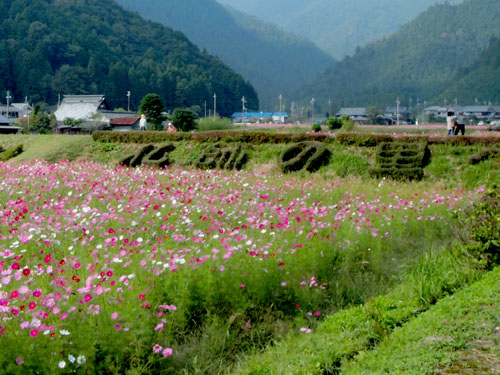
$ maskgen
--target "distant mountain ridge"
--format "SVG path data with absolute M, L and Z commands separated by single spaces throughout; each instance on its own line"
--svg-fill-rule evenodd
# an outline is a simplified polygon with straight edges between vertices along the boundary
M 58 94 L 104 94 L 112 107 L 127 107 L 127 91 L 131 91 L 131 106 L 136 109 L 144 95 L 151 92 L 159 94 L 169 109 L 194 105 L 202 106 L 205 101 L 211 103 L 213 92 L 217 93 L 217 112 L 227 116 L 239 108 L 243 94 L 250 105 L 258 107 L 258 97 L 253 87 L 215 57 L 203 53 L 182 34 L 157 23 L 144 20 L 136 14 L 125 10 L 113 1 L 103 0 L 5 0 L 0 3 L 0 29 L 3 37 L 0 41 L 0 88 L 11 92 L 17 100 L 28 95 L 34 102 L 41 101 L 51 104 L 57 103 Z
M 443 4 L 434 6 L 422 14 L 415 20 L 402 27 L 400 31 L 380 41 L 372 43 L 362 48 L 355 54 L 333 65 L 323 74 L 295 94 L 307 100 L 314 96 L 323 103 L 330 98 L 339 106 L 378 105 L 382 106 L 395 103 L 397 96 L 407 104 L 410 97 L 423 103 L 434 100 L 461 78 L 465 68 L 476 62 L 487 46 L 491 37 L 500 35 L 500 2 L 496 0 L 467 0 L 457 5 Z
M 262 0 L 218 0 L 222 4 L 229 5 L 246 13 L 254 15 L 268 22 L 272 22 L 288 31 L 309 39 L 336 58 L 339 59 L 354 52 L 357 46 L 363 46 L 370 42 L 397 31 L 400 26 L 414 19 L 422 12 L 441 0 L 349 0 L 276 0 L 272 1 Z M 451 3 L 455 3 L 461 0 L 452 0 Z
M 164 24 L 184 32 L 192 41 L 212 54 L 216 55 L 224 62 L 251 82 L 257 90 L 264 109 L 274 110 L 278 102 L 279 93 L 284 95 L 294 91 L 323 71 L 334 60 L 311 42 L 284 32 L 276 27 L 231 9 L 226 9 L 214 0 L 117 0 L 120 4 L 139 13 L 144 17 Z

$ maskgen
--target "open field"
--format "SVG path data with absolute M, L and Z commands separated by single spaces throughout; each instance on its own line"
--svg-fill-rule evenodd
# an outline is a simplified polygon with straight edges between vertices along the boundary
M 473 165 L 467 160 L 485 146 L 431 145 L 433 155 L 424 180 L 417 182 L 371 179 L 365 169 L 375 161 L 375 148 L 327 144 L 333 154 L 330 164 L 313 174 L 304 171 L 283 175 L 276 165 L 286 145 L 251 145 L 249 162 L 243 171 L 199 170 L 192 163 L 206 146 L 193 141 L 177 142 L 170 156 L 175 164 L 165 169 L 129 168 L 117 165 L 119 159 L 140 149 L 140 145 L 93 142 L 90 136 L 14 136 L 0 137 L 3 148 L 22 143 L 26 151 L 7 163 L 0 163 L 0 352 L 0 374 L 50 373 L 113 374 L 295 374 L 378 373 L 380 363 L 387 363 L 387 373 L 405 373 L 393 353 L 406 356 L 412 344 L 405 337 L 421 342 L 435 336 L 446 339 L 428 341 L 435 346 L 414 356 L 426 364 L 426 373 L 464 367 L 459 353 L 473 353 L 478 339 L 489 342 L 483 356 L 468 356 L 468 366 L 474 362 L 478 368 L 498 368 L 497 318 L 499 309 L 495 285 L 498 272 L 490 274 L 482 256 L 464 245 L 475 241 L 471 211 L 474 203 L 495 194 L 499 176 L 498 157 Z M 456 310 L 456 317 L 442 333 L 434 326 Z M 470 301 L 475 315 L 466 315 L 466 301 Z M 480 285 L 463 290 L 485 276 Z M 485 218 L 479 225 L 490 226 Z M 459 328 L 464 335 L 453 336 Z

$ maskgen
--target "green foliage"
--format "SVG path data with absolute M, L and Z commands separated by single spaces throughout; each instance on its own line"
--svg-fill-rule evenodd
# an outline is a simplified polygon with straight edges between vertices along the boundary
M 23 152 L 23 146 L 24 145 L 20 144 L 19 145 L 9 148 L 8 149 L 4 151 L 0 151 L 0 160 L 1 162 L 5 162 L 17 156 Z
M 74 126 L 76 127 L 82 124 L 83 122 L 83 120 L 81 119 L 76 119 L 68 117 L 63 120 L 63 124 L 67 126 Z
M 470 233 L 470 237 L 464 237 L 465 247 L 473 256 L 481 258 L 483 264 L 489 267 L 500 264 L 500 193 L 497 186 L 494 185 L 487 190 L 485 194 L 479 202 L 470 207 L 463 217 L 464 227 L 468 228 L 467 232 L 463 233 L 463 235 Z
M 487 148 L 471 156 L 470 157 L 468 161 L 470 165 L 475 165 L 486 160 L 493 158 L 499 157 L 500 155 L 500 149 L 498 148 Z
M 340 119 L 335 117 L 332 117 L 327 120 L 326 124 L 330 130 L 336 130 L 341 128 L 343 124 L 341 120 Z
M 146 18 L 163 24 L 185 33 L 193 43 L 219 58 L 252 83 L 258 91 L 261 107 L 272 107 L 275 103 L 281 90 L 288 92 L 298 89 L 319 72 L 324 70 L 334 60 L 309 41 L 284 32 L 277 27 L 265 24 L 247 14 L 243 15 L 232 9 L 225 8 L 215 0 L 192 0 L 176 1 L 150 0 L 146 2 L 131 0 L 118 0 L 120 4 L 138 12 Z M 250 100 L 247 104 L 248 108 L 259 109 L 254 100 Z M 211 101 L 201 97 L 197 104 L 202 106 L 205 99 L 209 109 Z M 217 105 L 219 108 L 219 92 L 217 92 Z M 221 32 L 222 28 L 228 32 Z M 182 104 L 177 107 L 186 106 Z
M 466 0 L 457 5 L 446 3 L 439 4 L 420 14 L 416 19 L 401 27 L 399 31 L 387 37 L 366 45 L 352 55 L 333 65 L 299 92 L 304 99 L 313 96 L 324 102 L 331 98 L 341 106 L 362 106 L 368 103 L 383 108 L 388 105 L 394 106 L 397 96 L 408 107 L 410 98 L 433 98 L 437 103 L 441 94 L 450 88 L 448 99 L 457 97 L 469 102 L 484 92 L 485 96 L 481 100 L 500 101 L 500 93 L 498 87 L 498 65 L 494 64 L 495 59 L 493 49 L 487 52 L 488 56 L 481 59 L 484 68 L 478 69 L 478 73 L 473 73 L 474 67 L 468 68 L 480 58 L 481 54 L 487 47 L 491 37 L 500 35 L 500 25 L 497 21 L 500 14 L 500 3 L 495 0 Z M 471 69 L 471 75 L 460 81 L 467 71 Z
M 238 170 L 242 170 L 249 160 L 248 148 L 240 145 L 229 147 L 221 147 L 221 145 L 214 145 L 201 154 L 195 164 L 199 169 L 215 169 Z
M 162 113 L 164 108 L 162 101 L 159 95 L 150 93 L 143 98 L 139 107 L 139 113 L 145 114 L 147 121 L 152 125 L 155 130 L 162 130 L 162 123 L 165 119 Z
M 31 132 L 42 134 L 47 134 L 51 132 L 51 121 L 49 116 L 47 112 L 40 109 L 39 105 L 36 105 L 33 112 L 30 116 L 30 127 L 28 130 Z
M 131 92 L 131 108 L 138 108 L 141 99 L 149 92 L 156 92 L 167 105 L 167 110 L 211 101 L 214 91 L 218 96 L 217 112 L 221 115 L 230 115 L 241 106 L 241 97 L 245 96 L 252 108 L 258 108 L 259 104 L 256 92 L 250 84 L 223 64 L 219 59 L 202 52 L 181 33 L 142 18 L 138 14 L 126 11 L 115 2 L 95 1 L 52 1 L 36 0 L 26 3 L 22 0 L 14 0 L 2 3 L 2 15 L 0 27 L 4 32 L 0 47 L 0 61 L 3 66 L 16 67 L 11 69 L 4 69 L 0 75 L 0 86 L 10 88 L 14 98 L 23 98 L 28 94 L 35 102 L 44 101 L 51 105 L 57 103 L 59 93 L 87 94 L 92 93 L 104 93 L 111 107 L 128 107 L 127 91 Z M 106 18 L 106 26 L 101 20 Z
M 349 115 L 348 117 L 345 115 L 341 117 L 340 120 L 342 124 L 341 129 L 344 132 L 351 132 L 355 130 L 356 126 L 356 125 Z
M 321 130 L 321 124 L 316 123 L 312 125 L 312 131 L 316 132 L 320 132 Z
M 157 148 L 150 144 L 143 147 L 137 152 L 134 154 L 129 155 L 125 157 L 120 160 L 120 164 L 129 167 L 136 167 L 142 165 L 142 164 L 147 165 L 154 167 L 163 168 L 170 164 L 169 153 L 173 151 L 176 147 L 170 143 L 165 145 L 164 145 Z
M 173 125 L 175 126 L 178 131 L 182 131 L 187 132 L 196 129 L 197 123 L 196 121 L 198 117 L 196 113 L 189 109 L 183 109 L 177 108 L 174 112 L 172 118 Z
M 316 142 L 303 142 L 294 144 L 284 150 L 280 160 L 280 167 L 283 172 L 286 173 L 297 171 L 304 169 L 310 172 L 314 172 L 323 166 L 329 163 L 331 155 L 331 151 L 326 148 L 322 143 Z
M 248 143 L 256 145 L 268 143 L 276 144 L 283 143 L 294 143 L 303 141 L 334 142 L 333 138 L 323 134 L 289 133 L 274 133 L 254 131 L 211 131 L 190 133 L 182 132 L 171 133 L 165 132 L 125 132 L 97 131 L 92 134 L 94 141 L 118 143 L 137 143 L 141 144 L 148 143 L 156 143 L 168 141 L 172 141 L 191 140 L 199 142 L 215 143 L 219 142 L 234 143 Z
M 380 143 L 377 151 L 376 160 L 378 166 L 370 169 L 369 174 L 375 177 L 390 177 L 394 179 L 421 180 L 424 175 L 423 169 L 430 163 L 431 153 L 427 143 L 390 142 Z

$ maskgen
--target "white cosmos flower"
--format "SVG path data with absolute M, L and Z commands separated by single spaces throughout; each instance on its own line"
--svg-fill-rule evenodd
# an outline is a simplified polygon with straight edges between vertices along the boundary
M 61 330 L 60 329 L 60 334 L 64 336 L 66 336 L 70 335 L 70 332 L 67 330 L 63 330 L 65 329 Z
M 65 361 L 64 361 L 60 361 L 58 364 L 59 368 L 63 369 L 64 367 L 65 369 L 66 363 Z
M 75 357 L 73 355 L 69 354 L 68 357 L 69 362 L 74 363 L 75 361 Z
M 86 357 L 83 355 L 79 355 L 77 358 L 77 362 L 80 366 L 81 365 L 86 363 Z

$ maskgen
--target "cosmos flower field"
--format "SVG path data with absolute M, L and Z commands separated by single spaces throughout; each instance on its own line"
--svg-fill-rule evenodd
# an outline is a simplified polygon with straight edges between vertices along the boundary
M 158 170 L 146 168 L 131 169 L 89 162 L 50 164 L 39 160 L 26 163 L 0 163 L 0 354 L 0 373 L 96 373 L 104 365 L 112 374 L 133 366 L 137 373 L 158 372 L 180 364 L 187 355 L 183 348 L 189 337 L 215 316 L 231 321 L 229 325 L 242 337 L 253 341 L 252 333 L 262 322 L 262 315 L 269 313 L 289 322 L 288 327 L 299 334 L 310 334 L 322 316 L 344 306 L 339 296 L 347 293 L 344 285 L 355 272 L 346 268 L 350 265 L 380 275 L 382 285 L 389 269 L 397 272 L 402 259 L 412 259 L 412 253 L 429 249 L 437 238 L 443 241 L 452 240 L 455 215 L 483 191 L 424 191 L 407 187 L 399 191 L 389 184 L 346 185 L 343 181 L 315 180 L 242 172 L 205 171 L 177 168 Z M 361 295 L 346 302 L 360 302 L 365 296 Z

